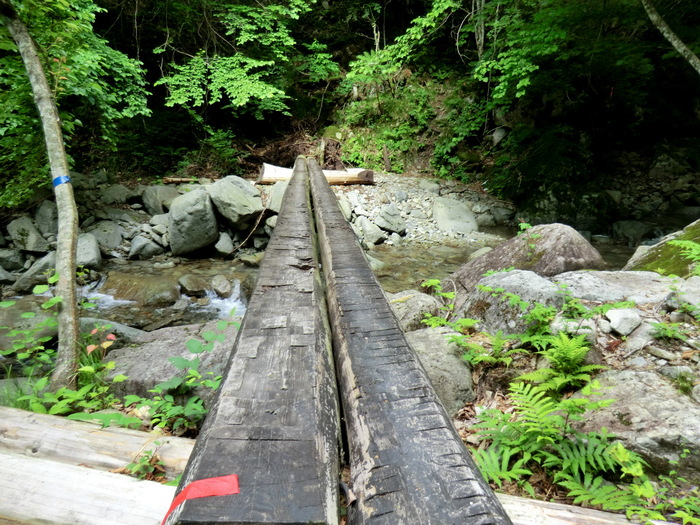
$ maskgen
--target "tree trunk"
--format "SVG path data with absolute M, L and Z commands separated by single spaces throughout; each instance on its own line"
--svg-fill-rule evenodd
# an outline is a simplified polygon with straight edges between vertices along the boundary
M 0 0 L 0 20 L 7 28 L 18 47 L 30 80 L 35 102 L 41 118 L 58 211 L 58 228 L 56 262 L 56 271 L 58 275 L 56 294 L 63 300 L 58 304 L 59 346 L 56 367 L 51 379 L 52 388 L 57 389 L 64 386 L 71 387 L 75 385 L 78 357 L 78 318 L 75 275 L 78 216 L 72 186 L 68 180 L 69 169 L 63 141 L 59 115 L 38 54 L 36 46 L 25 25 L 19 18 L 18 14 L 8 0 Z
M 680 39 L 660 15 L 650 0 L 640 0 L 653 24 L 667 40 L 679 53 L 682 57 L 686 59 L 695 70 L 700 74 L 700 58 L 691 51 Z

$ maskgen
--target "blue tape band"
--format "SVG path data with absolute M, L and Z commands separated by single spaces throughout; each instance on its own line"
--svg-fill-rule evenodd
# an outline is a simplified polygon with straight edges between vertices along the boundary
M 52 182 L 52 184 L 54 188 L 62 184 L 70 182 L 70 178 L 67 176 L 59 176 L 55 178 L 54 178 Z

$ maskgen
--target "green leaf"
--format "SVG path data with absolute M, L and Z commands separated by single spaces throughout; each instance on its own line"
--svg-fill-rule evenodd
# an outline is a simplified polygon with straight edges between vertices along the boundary
M 49 285 L 37 285 L 32 289 L 32 293 L 36 295 L 40 295 L 45 293 L 50 289 Z
M 123 374 L 118 374 L 113 378 L 112 383 L 120 383 L 126 381 L 128 378 L 129 377 Z

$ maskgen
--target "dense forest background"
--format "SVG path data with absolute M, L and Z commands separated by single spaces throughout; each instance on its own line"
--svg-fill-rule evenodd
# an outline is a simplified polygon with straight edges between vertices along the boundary
M 700 74 L 661 36 L 639 0 L 385 0 L 376 3 L 341 0 L 11 0 L 37 42 L 58 105 L 73 170 L 87 172 L 104 169 L 118 180 L 152 182 L 171 174 L 214 177 L 227 174 L 252 174 L 263 161 L 289 166 L 297 154 L 314 150 L 323 138 L 330 149 L 329 160 L 355 166 L 460 179 L 497 196 L 526 205 L 548 194 L 569 202 L 621 172 L 626 153 L 634 151 L 650 159 L 665 150 L 681 151 L 692 167 L 700 170 Z M 0 207 L 11 209 L 27 205 L 38 187 L 50 185 L 40 123 L 20 57 L 9 34 L 0 26 Z M 655 0 L 654 6 L 676 34 L 694 52 L 700 52 L 700 3 L 690 0 Z

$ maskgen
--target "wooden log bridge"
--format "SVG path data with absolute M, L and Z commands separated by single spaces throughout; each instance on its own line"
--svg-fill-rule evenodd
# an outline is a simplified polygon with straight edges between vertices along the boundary
M 510 519 L 480 474 L 437 397 L 420 362 L 404 336 L 317 162 L 300 157 L 296 162 L 281 211 L 223 379 L 177 491 L 182 501 L 167 518 L 166 524 L 338 524 L 341 516 L 339 466 L 347 444 L 351 491 L 346 494 L 348 524 L 511 524 Z M 240 493 L 188 498 L 188 490 L 204 480 L 211 484 L 237 474 Z

